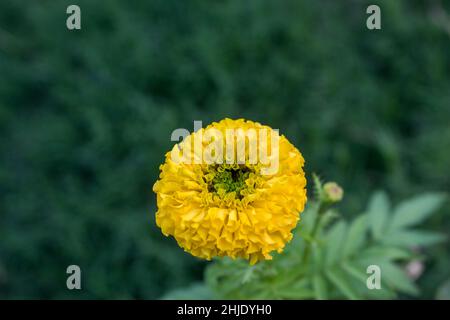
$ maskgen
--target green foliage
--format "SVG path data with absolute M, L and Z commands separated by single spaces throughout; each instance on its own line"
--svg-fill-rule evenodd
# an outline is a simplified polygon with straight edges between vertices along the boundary
M 425 231 L 417 228 L 418 224 L 433 213 L 443 202 L 445 198 L 442 194 L 433 193 L 422 195 L 406 200 L 391 210 L 385 193 L 377 192 L 371 198 L 366 212 L 359 215 L 350 222 L 339 219 L 326 228 L 320 227 L 315 233 L 314 226 L 319 214 L 326 216 L 329 212 L 318 213 L 316 202 L 310 205 L 302 215 L 302 219 L 295 231 L 294 240 L 287 247 L 284 253 L 275 256 L 273 260 L 262 262 L 254 266 L 249 266 L 247 262 L 227 259 L 220 260 L 207 267 L 205 288 L 209 288 L 214 293 L 210 297 L 234 299 L 388 299 L 396 297 L 400 293 L 416 297 L 420 293 L 417 285 L 407 276 L 404 267 L 407 262 L 422 258 L 413 250 L 416 246 L 425 247 L 443 241 L 446 237 L 435 232 Z M 369 265 L 378 265 L 381 270 L 381 289 L 368 290 L 366 283 L 369 276 L 366 269 Z M 305 250 L 312 250 L 311 259 L 304 255 Z M 321 186 L 320 182 L 316 179 L 316 186 Z
M 438 208 L 442 205 L 445 200 L 445 195 L 441 194 L 424 194 L 418 197 L 417 197 L 412 200 L 403 202 L 399 205 L 395 211 L 392 221 L 388 225 L 389 230 L 394 230 L 399 229 L 420 223 L 424 220 Z
M 207 286 L 203 283 L 195 283 L 190 286 L 186 288 L 177 289 L 170 292 L 162 297 L 163 300 L 193 300 L 191 299 L 204 300 L 211 299 L 213 296 L 213 294 Z
M 449 279 L 443 283 L 438 290 L 435 298 L 441 300 L 450 300 L 450 279 Z
M 82 30 L 71 32 L 65 28 L 66 9 L 73 1 L 17 1 L 0 1 L 0 298 L 158 298 L 168 291 L 200 281 L 206 263 L 184 253 L 173 240 L 164 237 L 154 223 L 155 197 L 151 190 L 166 152 L 171 149 L 170 133 L 176 128 L 192 129 L 193 120 L 202 120 L 204 124 L 226 117 L 245 117 L 277 128 L 304 154 L 307 172 L 315 171 L 343 184 L 347 200 L 338 207 L 350 221 L 366 201 L 368 190 L 386 189 L 395 201 L 429 190 L 449 190 L 450 136 L 450 41 L 447 33 L 430 18 L 431 1 L 413 0 L 377 0 L 382 10 L 382 32 L 371 32 L 365 28 L 365 10 L 371 1 L 264 0 L 250 1 L 111 0 L 105 1 L 76 0 L 82 11 Z M 447 244 L 429 248 L 425 274 L 419 281 L 422 289 L 421 298 L 434 298 L 438 287 L 450 277 L 450 248 Z M 65 286 L 66 269 L 69 264 L 80 264 L 83 274 L 82 292 L 68 291 Z M 396 242 L 435 242 L 436 236 L 407 229 L 396 235 Z M 439 214 L 424 221 L 424 229 L 446 232 L 450 229 L 449 215 Z M 291 246 L 322 245 L 308 233 L 309 228 L 299 228 L 300 243 Z M 327 277 L 315 277 L 315 290 L 320 292 L 332 285 Z M 336 211 L 328 210 L 321 222 L 324 228 L 336 220 Z M 384 219 L 365 236 L 383 235 Z M 312 223 L 305 220 L 315 212 L 311 207 L 301 224 Z M 347 223 L 348 232 L 360 234 Z M 250 283 L 256 274 L 246 273 Z

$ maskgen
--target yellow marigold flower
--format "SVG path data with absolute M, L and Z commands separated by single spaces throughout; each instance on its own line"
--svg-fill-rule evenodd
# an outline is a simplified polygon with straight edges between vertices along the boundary
M 306 202 L 306 181 L 303 169 L 304 160 L 301 154 L 285 137 L 269 127 L 252 121 L 225 119 L 191 134 L 166 154 L 166 161 L 160 168 L 161 174 L 153 189 L 157 196 L 157 205 L 156 222 L 166 236 L 172 235 L 183 249 L 195 256 L 209 260 L 215 256 L 248 259 L 252 265 L 260 260 L 272 259 L 271 251 L 282 252 L 286 243 L 292 239 L 292 229 L 296 226 Z M 211 146 L 211 141 L 219 142 L 222 136 L 224 144 L 211 153 L 215 156 L 215 163 L 205 160 L 204 150 Z M 268 170 L 268 160 L 273 161 L 278 154 L 276 170 Z M 245 142 L 244 152 L 239 153 L 240 140 Z M 182 162 L 175 156 L 181 152 L 189 157 L 184 157 Z M 252 155 L 256 150 L 259 157 L 256 162 Z M 268 132 L 267 136 L 257 134 L 264 131 Z M 197 139 L 207 136 L 211 139 Z M 273 137 L 277 138 L 275 145 Z M 264 153 L 269 157 L 263 158 Z M 236 132 L 234 136 L 229 132 Z

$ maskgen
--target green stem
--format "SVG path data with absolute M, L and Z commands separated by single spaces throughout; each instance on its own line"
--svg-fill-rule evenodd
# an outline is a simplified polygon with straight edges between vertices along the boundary
M 321 201 L 318 208 L 317 212 L 317 216 L 314 223 L 313 228 L 311 232 L 311 237 L 312 241 L 308 242 L 304 252 L 303 258 L 303 262 L 304 260 L 306 265 L 309 259 L 311 248 L 311 243 L 316 240 L 315 239 L 316 234 L 319 229 L 320 224 L 323 216 L 323 214 L 328 208 L 328 204 L 325 203 Z

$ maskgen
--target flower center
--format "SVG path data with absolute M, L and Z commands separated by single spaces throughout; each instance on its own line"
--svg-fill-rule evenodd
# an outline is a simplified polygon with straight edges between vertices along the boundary
M 244 165 L 216 165 L 210 167 L 206 178 L 208 185 L 208 191 L 218 194 L 220 196 L 225 196 L 229 194 L 234 193 L 234 197 L 241 200 L 244 196 L 242 191 L 248 188 L 246 181 L 250 176 L 254 172 L 250 168 Z

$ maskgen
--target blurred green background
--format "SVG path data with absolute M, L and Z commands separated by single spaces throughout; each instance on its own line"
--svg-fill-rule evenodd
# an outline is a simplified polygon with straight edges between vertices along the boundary
M 0 1 L 0 298 L 158 298 L 168 291 L 201 280 L 206 263 L 183 252 L 171 238 L 165 238 L 154 223 L 155 198 L 152 189 L 165 153 L 172 145 L 170 134 L 176 128 L 183 127 L 192 130 L 193 120 L 202 120 L 204 125 L 226 117 L 252 119 L 279 129 L 303 152 L 308 176 L 314 171 L 326 179 L 338 181 L 345 189 L 346 197 L 340 208 L 348 216 L 362 209 L 373 189 L 385 189 L 397 201 L 423 191 L 450 191 L 449 167 L 450 160 L 450 3 L 435 1 L 376 1 L 382 12 L 382 30 L 372 32 L 366 28 L 366 8 L 373 1 L 297 0 L 275 1 L 185 1 L 167 0 L 135 1 Z M 423 289 L 422 298 L 434 298 L 438 287 L 450 278 L 450 249 L 448 242 L 431 249 L 420 284 Z M 449 234 L 449 202 L 423 227 Z M 82 30 L 69 32 L 66 27 L 66 7 L 78 3 L 82 13 Z M 69 291 L 66 287 L 66 267 L 71 264 L 80 265 L 83 291 Z

